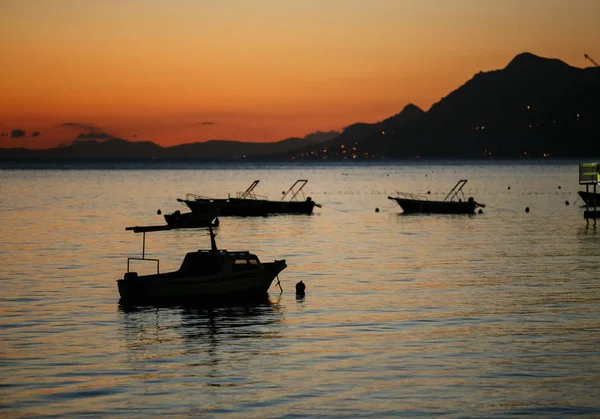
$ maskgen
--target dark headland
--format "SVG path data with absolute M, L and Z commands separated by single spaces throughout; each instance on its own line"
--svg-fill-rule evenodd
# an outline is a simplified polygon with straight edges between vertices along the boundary
M 22 148 L 0 148 L 0 160 L 240 160 L 348 160 L 411 158 L 536 158 L 540 157 L 573 158 L 600 156 L 600 67 L 575 68 L 557 59 L 544 58 L 528 53 L 518 54 L 504 69 L 479 73 L 436 103 L 426 112 L 409 103 L 401 112 L 377 123 L 356 123 L 345 128 L 342 133 L 332 132 L 313 134 L 304 138 L 293 138 L 274 143 L 251 143 L 236 141 L 211 141 L 163 147 L 151 142 L 132 142 L 117 138 L 80 142 L 47 150 L 30 150 Z

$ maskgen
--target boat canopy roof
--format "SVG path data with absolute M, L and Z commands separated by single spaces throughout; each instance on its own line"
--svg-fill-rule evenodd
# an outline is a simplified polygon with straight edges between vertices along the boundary
M 593 184 L 595 185 L 600 183 L 600 165 L 597 163 L 581 163 L 579 166 L 579 184 Z
M 197 250 L 199 251 L 187 253 L 178 272 L 187 275 L 198 275 L 215 274 L 221 271 L 224 261 L 230 261 L 226 264 L 240 264 L 256 266 L 261 265 L 257 256 L 247 251 L 243 251 L 229 252 L 225 250 L 212 251 L 202 250 Z

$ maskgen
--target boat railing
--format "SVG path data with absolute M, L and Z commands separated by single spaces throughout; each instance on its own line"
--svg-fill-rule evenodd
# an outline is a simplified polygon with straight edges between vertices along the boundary
M 298 195 L 302 196 L 302 200 L 305 200 L 305 197 L 303 191 L 304 186 L 307 184 L 308 180 L 302 179 L 298 179 L 283 195 L 280 201 L 284 201 L 289 195 L 289 201 L 298 201 Z
M 159 272 L 159 266 L 160 262 L 159 259 L 140 257 L 142 258 L 136 257 L 129 257 L 127 260 L 127 273 L 131 272 L 130 271 L 130 261 L 136 260 L 139 261 L 152 261 L 156 262 L 156 273 L 158 276 Z
M 242 199 L 256 199 L 256 198 L 253 191 L 256 187 L 260 181 L 261 180 L 255 180 L 245 191 L 237 193 L 237 198 Z
M 457 182 L 457 183 L 450 191 L 444 199 L 444 202 L 448 201 L 449 202 L 453 202 L 451 201 L 458 200 L 458 201 L 462 200 L 466 201 L 466 198 L 462 190 L 464 186 L 467 182 L 467 180 L 463 179 Z
M 196 194 L 191 193 L 187 193 L 186 195 L 186 199 L 184 199 L 189 201 L 202 200 L 211 200 L 215 198 L 203 196 Z M 183 202 L 183 200 L 179 199 L 178 200 L 179 202 Z
M 160 262 L 159 259 L 145 257 L 146 239 L 146 232 L 169 230 L 171 226 L 135 226 L 133 227 L 126 227 L 126 231 L 132 231 L 135 233 L 142 233 L 142 257 L 129 257 L 127 260 L 127 272 L 130 273 L 130 263 L 132 260 L 143 261 L 152 261 L 156 262 L 157 275 L 159 272 L 159 266 Z
M 262 195 L 258 195 L 253 192 L 249 193 L 243 192 L 238 192 L 235 196 L 239 199 L 259 200 L 268 200 L 268 198 L 267 197 Z
M 424 195 L 417 194 L 413 193 L 403 192 L 396 191 L 396 197 L 399 198 L 409 199 L 416 200 L 428 200 L 428 198 Z

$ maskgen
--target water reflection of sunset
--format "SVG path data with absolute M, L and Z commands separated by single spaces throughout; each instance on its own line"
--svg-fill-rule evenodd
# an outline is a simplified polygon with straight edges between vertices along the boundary
M 247 417 L 284 416 L 297 411 L 313 416 L 413 416 L 415 411 L 434 417 L 446 412 L 483 417 L 546 412 L 594 413 L 599 373 L 597 365 L 598 293 L 600 234 L 582 219 L 581 207 L 563 204 L 577 195 L 577 163 L 495 162 L 460 164 L 429 164 L 262 166 L 163 166 L 141 169 L 135 164 L 114 169 L 0 170 L 0 218 L 1 335 L 3 360 L 0 369 L 8 385 L 0 387 L 0 396 L 14 416 L 53 414 L 60 416 L 209 416 L 218 414 Z M 127 257 L 141 254 L 141 238 L 126 230 L 124 226 L 161 224 L 164 220 L 155 212 L 183 209 L 175 200 L 189 192 L 219 197 L 245 189 L 252 180 L 261 179 L 259 194 L 275 199 L 298 178 L 308 178 L 307 193 L 320 205 L 313 216 L 283 216 L 223 219 L 217 231 L 218 246 L 230 250 L 250 250 L 264 261 L 285 258 L 289 267 L 280 274 L 283 294 L 273 286 L 267 303 L 214 307 L 180 306 L 120 307 L 116 281 L 124 275 Z M 466 193 L 487 205 L 483 214 L 472 216 L 406 216 L 386 197 L 396 191 L 431 192 L 431 197 L 443 199 L 452 183 L 451 179 L 469 178 Z M 147 256 L 161 258 L 161 270 L 177 270 L 186 252 L 209 247 L 207 231 L 190 229 L 155 233 L 147 236 Z M 300 280 L 307 284 L 306 296 L 296 299 L 293 287 Z M 522 211 L 528 205 L 536 216 Z

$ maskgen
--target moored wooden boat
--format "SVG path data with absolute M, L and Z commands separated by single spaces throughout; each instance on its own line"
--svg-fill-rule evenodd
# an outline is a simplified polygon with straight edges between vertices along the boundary
M 270 200 L 265 197 L 255 195 L 254 190 L 260 181 L 256 180 L 243 192 L 239 192 L 235 198 L 231 197 L 219 199 L 210 198 L 192 194 L 187 194 L 186 199 L 178 199 L 178 201 L 187 205 L 192 212 L 201 214 L 209 210 L 214 207 L 218 207 L 220 216 L 264 216 L 272 214 L 304 214 L 308 215 L 312 214 L 315 206 L 320 207 L 320 205 L 316 203 L 309 197 L 299 201 L 298 196 L 305 198 L 302 191 L 308 180 L 301 180 L 296 181 L 283 195 L 281 200 L 278 201 Z
M 159 273 L 159 260 L 145 258 L 145 232 L 158 230 L 146 230 L 142 227 L 130 227 L 129 230 L 144 233 L 144 242 L 142 254 L 142 258 L 128 258 L 127 270 L 123 279 L 117 280 L 118 290 L 123 302 L 154 301 L 180 299 L 204 299 L 216 297 L 222 298 L 229 297 L 247 297 L 266 294 L 272 283 L 279 273 L 287 267 L 285 260 L 275 260 L 274 262 L 262 263 L 257 256 L 247 251 L 238 251 L 234 252 L 221 249 L 217 249 L 214 231 L 210 227 L 211 249 L 187 253 L 178 271 L 163 273 Z M 156 274 L 140 275 L 129 270 L 132 260 L 156 262 Z
M 183 213 L 176 211 L 170 214 L 165 214 L 164 218 L 167 223 L 167 225 L 173 228 L 185 228 L 206 227 L 210 226 L 214 227 L 219 225 L 218 211 L 213 208 L 213 212 L 199 213 L 192 213 L 194 212 Z
M 474 214 L 477 207 L 485 207 L 485 205 L 478 203 L 471 197 L 466 200 L 462 189 L 468 180 L 460 180 L 451 190 L 447 195 L 443 201 L 429 200 L 426 197 L 409 193 L 398 192 L 396 197 L 388 196 L 388 199 L 393 200 L 401 207 L 404 213 L 409 214 L 419 213 L 430 214 Z

